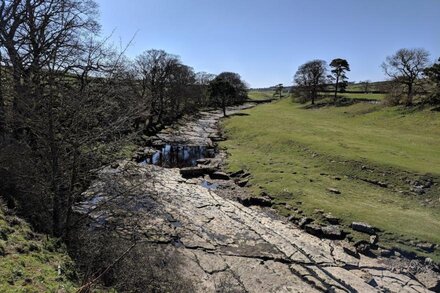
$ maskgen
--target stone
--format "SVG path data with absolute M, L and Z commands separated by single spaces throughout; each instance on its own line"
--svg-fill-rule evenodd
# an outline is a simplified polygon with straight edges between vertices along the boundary
M 328 191 L 334 194 L 341 194 L 341 193 L 338 189 L 334 188 L 327 188 L 327 192 Z
M 340 223 L 340 219 L 330 214 L 325 214 L 324 217 L 327 222 L 333 225 L 336 225 Z
M 435 248 L 435 245 L 431 243 L 423 242 L 422 243 L 418 243 L 417 242 L 416 247 L 427 252 L 433 252 Z
M 370 250 L 371 246 L 370 245 L 367 241 L 363 240 L 362 240 L 355 242 L 355 246 L 357 251 L 358 252 L 362 254 L 372 256 L 372 254 Z
M 344 239 L 345 237 L 344 233 L 341 230 L 338 225 L 327 225 L 329 226 L 324 226 L 321 228 L 322 232 L 322 237 L 330 239 Z
M 299 220 L 298 225 L 301 229 L 302 228 L 307 224 L 312 222 L 314 220 L 312 219 L 307 217 L 303 217 Z
M 205 165 L 209 164 L 210 160 L 208 159 L 200 159 L 196 160 L 197 164 L 204 165 Z
M 310 234 L 315 235 L 313 236 L 321 237 L 323 232 L 322 231 L 321 226 L 320 226 L 317 224 L 312 223 L 304 225 L 304 230 Z
M 367 280 L 366 281 L 367 284 L 373 287 L 378 287 L 378 282 L 377 284 L 376 280 L 372 277 Z
M 262 196 L 257 197 L 253 196 L 249 196 L 249 197 L 242 198 L 238 198 L 238 201 L 247 207 L 251 206 L 255 206 L 268 207 L 272 206 L 272 200 L 268 197 L 260 197 Z
M 293 214 L 291 215 L 289 215 L 287 219 L 288 219 L 288 221 L 292 222 L 296 222 L 301 219 L 301 216 Z
M 247 185 L 249 181 L 250 180 L 244 179 L 242 180 L 240 180 L 236 181 L 236 184 L 241 187 L 243 187 L 247 186 Z
M 352 222 L 351 227 L 354 230 L 359 232 L 366 233 L 371 235 L 376 234 L 375 228 L 374 228 L 370 225 L 366 223 L 362 222 Z
M 357 259 L 361 258 L 360 257 L 359 253 L 358 253 L 356 248 L 352 246 L 347 244 L 348 243 L 344 243 L 342 244 L 343 250 L 344 252 L 349 255 Z
M 226 173 L 218 171 L 211 173 L 210 176 L 211 179 L 227 180 L 231 179 L 230 178 Z
M 375 245 L 377 244 L 379 239 L 378 236 L 379 235 L 370 235 L 369 241 L 371 245 Z
M 388 258 L 394 255 L 393 251 L 385 249 L 380 249 L 380 251 L 379 252 L 382 257 L 384 257 Z
M 230 173 L 230 175 L 228 176 L 233 177 L 241 177 L 245 172 L 245 171 L 241 169 L 242 170 L 235 171 L 237 172 Z
M 113 169 L 117 169 L 119 166 L 119 164 L 117 163 L 113 163 L 109 166 Z

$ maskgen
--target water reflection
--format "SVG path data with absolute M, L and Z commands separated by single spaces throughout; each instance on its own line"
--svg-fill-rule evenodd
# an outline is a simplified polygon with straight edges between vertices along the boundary
M 206 146 L 188 146 L 168 145 L 164 145 L 161 149 L 154 153 L 146 159 L 145 163 L 150 164 L 156 165 L 169 168 L 179 168 L 197 166 L 197 160 L 205 158 L 209 158 L 214 156 L 214 150 L 206 148 Z
M 208 181 L 204 180 L 201 184 L 203 188 L 204 187 L 210 190 L 216 190 L 218 188 L 218 184 L 216 183 L 212 183 Z

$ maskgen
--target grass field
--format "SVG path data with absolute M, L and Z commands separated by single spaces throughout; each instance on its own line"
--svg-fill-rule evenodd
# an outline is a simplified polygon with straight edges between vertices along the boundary
M 256 100 L 260 100 L 269 99 L 273 98 L 274 91 L 270 90 L 262 91 L 250 90 L 248 93 L 248 97 L 251 99 Z
M 291 212 L 284 207 L 286 203 L 292 206 L 298 206 L 308 215 L 313 215 L 315 209 L 321 209 L 343 219 L 346 226 L 352 221 L 365 221 L 388 232 L 380 236 L 384 245 L 403 246 L 395 241 L 400 239 L 428 241 L 440 244 L 440 200 L 437 187 L 430 193 L 421 197 L 405 192 L 405 178 L 431 172 L 435 178 L 440 178 L 440 113 L 426 110 L 413 112 L 397 108 L 386 108 L 366 103 L 360 103 L 346 107 L 326 107 L 318 109 L 304 109 L 302 105 L 294 103 L 288 98 L 275 103 L 263 105 L 244 111 L 250 115 L 231 118 L 225 121 L 224 125 L 228 140 L 223 143 L 231 155 L 228 160 L 230 170 L 247 169 L 253 175 L 251 187 L 256 194 L 263 189 L 275 196 L 276 208 L 285 216 Z M 383 188 L 366 182 L 358 178 L 372 178 L 388 182 L 394 188 Z M 330 187 L 341 190 L 341 195 L 332 195 L 326 189 Z M 440 261 L 439 255 L 433 257 Z
M 359 99 L 378 100 L 382 100 L 385 98 L 385 94 L 367 93 L 368 94 L 350 93 L 340 93 L 339 96 L 340 96 L 353 99 Z
M 15 216 L 6 215 L 0 205 L 0 292 L 76 292 L 77 290 L 74 283 L 68 279 L 67 275 L 71 276 L 74 272 L 74 264 L 63 247 L 56 243 L 56 240 L 33 232 L 27 223 Z M 61 268 L 62 274 L 58 275 L 58 265 Z

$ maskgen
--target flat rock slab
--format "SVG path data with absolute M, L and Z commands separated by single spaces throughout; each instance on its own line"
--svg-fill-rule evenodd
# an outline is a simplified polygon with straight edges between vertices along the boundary
M 109 167 L 103 169 L 88 191 L 84 193 L 86 200 L 75 207 L 75 213 L 88 214 L 90 220 L 96 222 L 95 230 L 110 224 L 128 236 L 132 233 L 154 244 L 173 247 L 184 260 L 184 265 L 178 268 L 179 274 L 192 282 L 196 292 L 388 292 L 430 292 L 427 288 L 414 277 L 396 272 L 381 258 L 373 259 L 362 255 L 355 257 L 345 252 L 348 243 L 322 239 L 306 233 L 290 222 L 275 219 L 258 207 L 246 207 L 238 202 L 219 196 L 216 192 L 195 184 L 190 184 L 183 180 L 178 169 L 168 169 L 147 165 L 142 166 L 133 162 L 121 161 L 117 169 Z M 139 262 L 139 270 L 147 269 Z

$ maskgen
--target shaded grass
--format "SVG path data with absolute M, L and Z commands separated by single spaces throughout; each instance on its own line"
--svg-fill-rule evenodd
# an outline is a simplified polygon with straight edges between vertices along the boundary
M 0 292 L 59 292 L 60 289 L 64 292 L 75 292 L 76 290 L 74 282 L 70 280 L 76 277 L 73 263 L 67 254 L 64 247 L 59 245 L 54 239 L 47 238 L 39 234 L 33 233 L 27 223 L 15 216 L 6 216 L 0 206 Z M 60 266 L 61 274 L 58 274 L 58 266 Z
M 433 192 L 422 198 L 411 195 L 405 195 L 398 191 L 406 188 L 402 182 L 407 174 L 422 173 L 432 173 L 440 176 L 440 113 L 428 111 L 417 111 L 413 113 L 399 108 L 383 108 L 377 105 L 361 103 L 346 107 L 331 107 L 309 110 L 286 99 L 279 102 L 260 106 L 246 111 L 251 115 L 230 118 L 223 123 L 228 139 L 223 144 L 231 155 L 228 160 L 230 170 L 247 169 L 253 176 L 251 181 L 253 192 L 258 193 L 262 188 L 275 196 L 275 208 L 286 215 L 291 212 L 284 208 L 286 203 L 292 206 L 298 206 L 308 215 L 312 215 L 316 209 L 322 209 L 343 219 L 343 223 L 347 225 L 352 221 L 364 221 L 392 233 L 381 236 L 384 245 L 397 246 L 397 239 L 411 239 L 440 243 L 440 210 L 435 202 L 439 202 L 438 193 Z M 382 188 L 358 179 L 360 177 L 374 176 L 391 183 L 395 188 Z M 371 164 L 375 170 L 373 174 L 362 170 L 361 164 Z M 329 186 L 341 190 L 341 195 L 332 195 L 326 190 Z M 423 202 L 429 198 L 434 204 L 428 206 Z

